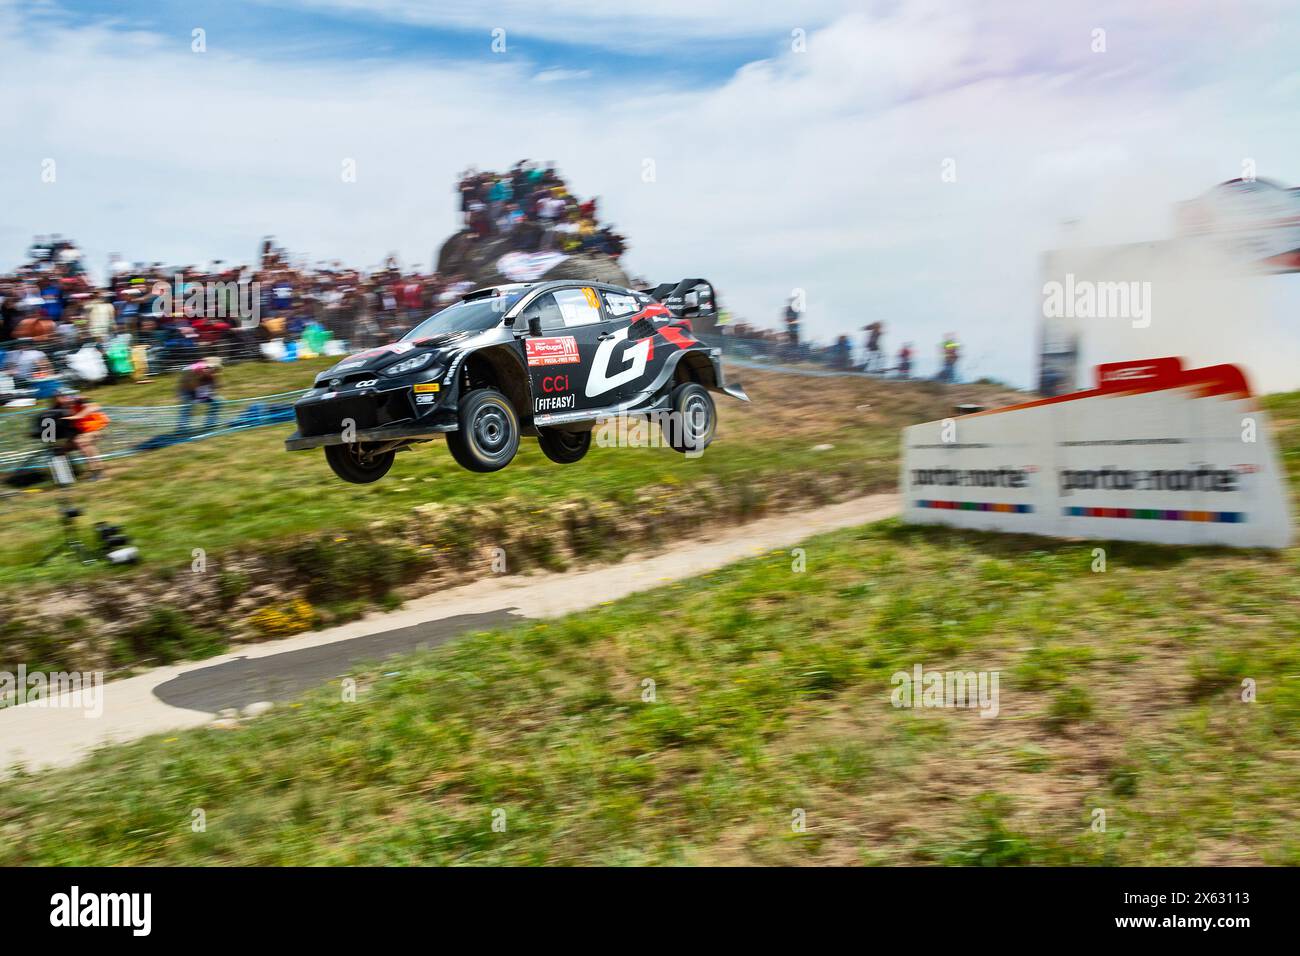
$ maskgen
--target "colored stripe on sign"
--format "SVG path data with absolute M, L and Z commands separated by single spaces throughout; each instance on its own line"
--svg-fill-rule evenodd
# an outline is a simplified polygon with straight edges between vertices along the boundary
M 1063 514 L 1068 517 L 1118 518 L 1128 519 L 1203 522 L 1216 523 L 1244 523 L 1247 515 L 1242 512 L 1230 512 L 1163 509 L 1076 507 L 1064 507 Z
M 914 504 L 917 508 L 1017 514 L 1033 513 L 1033 506 L 1025 504 L 927 500 L 917 500 Z

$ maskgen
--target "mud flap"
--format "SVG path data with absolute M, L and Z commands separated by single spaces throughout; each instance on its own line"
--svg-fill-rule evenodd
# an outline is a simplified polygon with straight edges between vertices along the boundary
M 724 384 L 720 390 L 726 394 L 741 401 L 749 402 L 750 400 L 740 383 Z

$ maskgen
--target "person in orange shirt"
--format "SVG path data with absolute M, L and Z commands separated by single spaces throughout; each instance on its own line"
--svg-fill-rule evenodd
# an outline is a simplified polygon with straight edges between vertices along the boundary
M 80 394 L 64 390 L 53 398 L 53 407 L 64 410 L 64 419 L 73 431 L 68 440 L 70 444 L 81 456 L 90 470 L 91 481 L 105 478 L 105 470 L 97 444 L 96 434 L 104 429 L 110 421 L 99 405 L 88 401 Z

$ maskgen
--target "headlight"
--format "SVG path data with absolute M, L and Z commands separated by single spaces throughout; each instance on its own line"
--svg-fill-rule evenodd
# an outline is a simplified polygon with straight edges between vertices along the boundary
M 433 352 L 425 352 L 401 361 L 384 369 L 383 374 L 389 376 L 394 376 L 406 374 L 422 368 L 432 360 Z

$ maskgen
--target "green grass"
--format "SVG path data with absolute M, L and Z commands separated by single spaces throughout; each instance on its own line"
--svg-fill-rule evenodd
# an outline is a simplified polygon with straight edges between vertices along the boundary
M 0 784 L 0 864 L 59 863 L 439 864 L 840 863 L 1300 863 L 1300 761 L 1300 550 L 1278 554 L 1164 549 L 1156 562 L 1141 545 L 1111 544 L 1108 572 L 1091 573 L 1091 545 L 972 534 L 886 523 L 806 541 L 809 572 L 793 573 L 788 551 L 773 553 L 592 612 L 468 638 L 361 673 L 358 702 L 342 703 L 337 683 L 235 731 L 203 729 L 106 750 L 78 768 Z M 1000 714 L 989 720 L 970 710 L 899 710 L 890 705 L 891 675 L 919 663 L 928 669 L 1000 671 Z M 1257 681 L 1257 702 L 1239 700 L 1240 675 Z M 1107 833 L 1089 829 L 1094 808 L 1106 810 Z M 206 813 L 206 833 L 189 829 L 195 807 Z M 791 830 L 795 810 L 806 814 L 806 831 Z M 496 810 L 505 811 L 506 831 L 491 828 Z
M 115 467 L 108 482 L 79 485 L 75 495 L 90 521 L 105 521 L 122 525 L 152 567 L 188 567 L 193 549 L 200 548 L 211 554 L 317 531 L 351 532 L 377 521 L 411 514 L 418 505 L 475 505 L 529 509 L 581 501 L 633 501 L 641 489 L 658 485 L 688 487 L 707 480 L 749 485 L 757 475 L 784 475 L 801 468 L 850 468 L 862 476 L 862 488 L 883 487 L 894 475 L 895 434 L 863 434 L 826 453 L 785 446 L 779 441 L 732 442 L 726 454 L 708 453 L 693 461 L 665 448 L 594 448 L 582 463 L 560 467 L 545 458 L 532 440 L 526 440 L 510 468 L 491 475 L 472 474 L 456 465 L 441 440 L 401 453 L 385 480 L 366 486 L 348 485 L 332 475 L 320 452 L 285 453 L 282 443 L 288 428 L 267 428 L 143 454 Z M 50 547 L 60 535 L 55 493 L 44 491 L 7 500 L 0 522 L 0 585 L 115 573 L 102 565 L 87 570 L 65 560 L 34 567 L 32 557 Z
M 86 511 L 85 523 L 104 521 L 121 525 L 138 545 L 150 569 L 188 569 L 195 548 L 211 556 L 316 532 L 353 532 L 380 520 L 413 516 L 415 507 L 430 504 L 544 509 L 573 502 L 634 501 L 641 490 L 654 486 L 689 488 L 712 480 L 743 489 L 760 477 L 795 476 L 804 471 L 848 470 L 861 478 L 863 490 L 888 486 L 896 476 L 897 428 L 892 421 L 845 431 L 831 422 L 796 439 L 728 423 L 730 415 L 760 416 L 752 407 L 739 412 L 724 406 L 718 443 L 694 460 L 664 448 L 594 448 L 582 462 L 564 467 L 546 460 L 532 438 L 523 440 L 518 458 L 505 470 L 486 476 L 458 467 L 440 439 L 399 454 L 386 479 L 364 487 L 337 480 L 318 451 L 287 453 L 281 444 L 293 426 L 270 427 L 171 447 L 111 462 L 109 481 L 78 484 L 72 496 Z M 0 502 L 0 586 L 123 573 L 103 565 L 84 568 L 64 559 L 36 566 L 34 560 L 60 537 L 56 493 L 46 490 L 14 494 Z M 313 363 L 233 366 L 224 394 L 236 398 L 309 384 Z M 168 402 L 175 384 L 168 380 L 142 385 L 122 385 L 100 390 L 95 397 L 105 403 Z M 813 452 L 811 447 L 829 435 L 836 440 L 832 450 Z
M 0 783 L 0 864 L 442 864 L 861 863 L 1052 864 L 1300 864 L 1300 548 L 1274 553 L 1108 543 L 1106 572 L 1091 572 L 1094 544 L 907 527 L 887 522 L 805 541 L 808 572 L 794 573 L 789 552 L 776 552 L 590 612 L 464 639 L 363 670 L 357 702 L 344 703 L 336 683 L 235 730 L 200 729 L 104 750 L 75 768 Z M 966 709 L 897 709 L 891 705 L 892 675 L 919 663 L 927 669 L 1000 672 L 999 715 L 988 720 Z M 1294 492 L 1300 482 L 1300 394 L 1269 398 Z M 190 829 L 196 808 L 207 816 L 204 833 Z M 1091 828 L 1097 810 L 1105 811 L 1106 832 Z M 1245 680 L 1255 684 L 1255 701 L 1241 699 Z M 586 478 L 600 485 L 611 462 Z M 658 467 L 650 454 L 637 475 Z
M 226 365 L 221 374 L 221 394 L 228 399 L 248 398 L 309 387 L 316 374 L 338 362 L 339 358 L 318 358 L 292 362 L 248 362 Z M 124 406 L 172 405 L 176 403 L 179 375 L 170 372 L 143 383 L 123 382 L 93 389 L 86 394 L 98 403 Z

